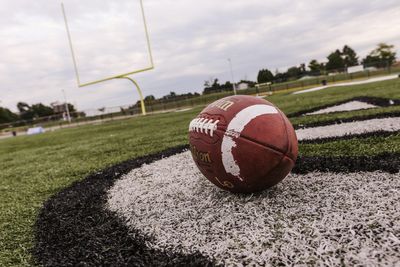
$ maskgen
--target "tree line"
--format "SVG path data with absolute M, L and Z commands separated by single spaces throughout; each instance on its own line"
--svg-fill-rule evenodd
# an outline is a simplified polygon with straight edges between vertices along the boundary
M 151 106 L 176 101 L 188 99 L 200 96 L 200 94 L 196 92 L 194 93 L 189 92 L 191 93 L 178 94 L 173 91 L 170 92 L 170 93 L 160 98 L 157 98 L 153 95 L 149 95 L 144 98 L 144 102 L 146 106 L 151 105 Z M 134 105 L 128 107 L 128 111 L 130 109 L 136 109 L 140 107 L 142 103 L 138 100 Z M 126 110 L 125 109 L 121 107 L 121 112 L 125 112 Z
M 17 105 L 18 113 L 15 113 L 8 109 L 9 108 L 0 107 L 0 124 L 10 123 L 23 120 L 26 121 L 31 121 L 37 118 L 54 116 L 56 120 L 62 118 L 63 114 L 55 112 L 55 111 L 51 106 L 47 106 L 41 103 L 30 105 L 24 102 L 18 102 Z M 75 108 L 72 104 L 68 103 L 68 107 L 70 112 L 71 117 L 84 116 L 82 112 L 78 113 Z
M 362 64 L 365 68 L 370 67 L 380 68 L 389 67 L 396 61 L 396 53 L 394 50 L 394 46 L 385 43 L 381 43 L 364 58 L 360 60 L 356 52 L 350 46 L 346 45 L 341 49 L 337 49 L 329 54 L 326 62 L 319 62 L 315 59 L 313 59 L 309 62 L 307 68 L 305 63 L 300 64 L 300 66 L 296 66 L 290 67 L 287 71 L 283 72 L 275 71 L 275 75 L 268 69 L 263 69 L 259 70 L 257 78 L 257 83 L 278 82 L 283 82 L 300 78 L 306 75 L 314 76 L 318 76 L 322 74 L 326 74 L 338 72 L 345 72 L 348 67 L 356 66 Z
M 153 105 L 167 103 L 167 102 L 183 100 L 192 98 L 200 96 L 200 94 L 196 92 L 194 93 L 190 93 L 178 94 L 172 91 L 168 94 L 160 98 L 157 98 L 153 95 L 149 95 L 144 98 L 145 105 Z M 220 83 L 218 78 L 211 78 L 208 80 L 204 81 L 204 87 L 202 93 L 204 95 L 221 92 L 233 91 L 233 85 L 229 80 L 224 83 Z M 251 87 L 255 86 L 256 82 L 248 80 L 242 80 L 238 83 L 247 83 Z M 135 105 L 129 107 L 128 109 L 135 108 L 140 108 L 140 101 L 137 101 Z
M 233 91 L 233 85 L 230 81 L 226 81 L 225 83 L 220 84 L 218 78 L 210 78 L 210 80 L 205 81 L 204 84 L 204 88 L 202 93 L 203 95 L 208 94 L 221 92 L 228 91 Z M 238 84 L 245 83 L 249 85 L 249 87 L 254 87 L 256 83 L 257 82 L 246 80 L 240 80 Z

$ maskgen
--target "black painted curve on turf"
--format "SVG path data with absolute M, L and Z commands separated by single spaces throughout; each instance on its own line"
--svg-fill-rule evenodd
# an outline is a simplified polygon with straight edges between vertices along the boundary
M 152 162 L 184 151 L 189 146 L 180 146 L 156 154 L 127 161 L 91 175 L 82 181 L 76 183 L 52 197 L 45 203 L 39 215 L 34 229 L 35 233 L 35 243 L 33 254 L 36 262 L 41 265 L 48 266 L 215 266 L 214 262 L 199 253 L 185 255 L 157 250 L 147 247 L 145 243 L 148 238 L 144 236 L 138 231 L 128 229 L 124 221 L 110 211 L 104 209 L 107 199 L 107 191 L 121 175 L 125 174 L 133 169 Z
M 396 153 L 385 153 L 375 156 L 367 156 L 353 157 L 349 156 L 333 157 L 314 157 L 310 156 L 298 157 L 296 164 L 292 171 L 293 173 L 304 174 L 315 171 L 326 172 L 343 173 L 366 172 L 381 171 L 391 173 L 399 173 L 400 169 L 400 154 Z
M 292 113 L 287 115 L 290 118 L 301 116 L 310 113 L 323 109 L 324 109 L 336 106 L 347 103 L 353 101 L 358 101 L 366 103 L 380 107 L 386 107 L 400 105 L 400 100 L 398 99 L 391 99 L 375 97 L 363 96 L 359 97 L 355 97 L 341 101 L 340 101 L 330 104 L 323 105 L 316 107 Z M 331 112 L 333 113 L 337 113 L 342 111 L 337 111 L 339 112 Z
M 35 224 L 35 245 L 32 253 L 37 263 L 46 266 L 214 266 L 216 262 L 198 253 L 186 255 L 153 249 L 146 246 L 146 241 L 150 240 L 138 230 L 129 229 L 121 218 L 105 208 L 107 200 L 107 192 L 113 185 L 116 180 L 133 169 L 160 159 L 180 153 L 188 149 L 188 144 L 170 149 L 160 153 L 127 161 L 108 168 L 100 172 L 90 175 L 82 181 L 75 183 L 49 199 L 44 205 Z M 399 172 L 400 160 L 400 154 L 384 154 L 373 157 L 299 157 L 293 172 L 302 174 L 314 171 L 331 172 L 383 171 L 393 173 Z

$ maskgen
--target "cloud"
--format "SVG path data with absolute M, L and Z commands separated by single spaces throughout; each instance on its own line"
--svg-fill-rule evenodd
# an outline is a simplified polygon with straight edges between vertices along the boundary
M 347 44 L 353 47 L 362 58 L 380 42 L 387 42 L 400 48 L 400 34 L 396 28 L 400 23 L 400 6 L 397 1 L 372 1 L 350 0 L 320 1 L 302 0 L 298 1 L 226 0 L 217 1 L 157 0 L 143 0 L 152 43 L 156 70 L 135 75 L 145 94 L 164 95 L 170 92 L 202 91 L 203 82 L 211 77 L 218 77 L 221 81 L 230 80 L 230 73 L 227 59 L 231 57 L 236 80 L 246 78 L 255 79 L 259 68 L 282 69 L 308 62 L 312 59 L 324 60 L 330 52 Z M 61 89 L 66 90 L 69 100 L 83 109 L 130 104 L 136 102 L 138 97 L 133 85 L 127 81 L 115 80 L 84 88 L 77 88 L 74 72 L 59 2 L 46 0 L 31 1 L 18 0 L 4 2 L 0 14 L 0 59 L 0 85 L 1 105 L 15 109 L 17 101 L 32 103 L 40 102 L 47 103 L 62 99 Z M 132 0 L 111 1 L 107 0 L 65 0 L 69 14 L 91 10 L 83 14 L 93 22 L 86 28 L 101 29 L 97 33 L 93 32 L 90 36 L 94 50 L 88 49 L 79 59 L 92 74 L 110 70 L 121 70 L 134 67 L 132 63 L 146 60 L 143 50 L 131 48 L 135 45 L 145 47 L 145 43 L 131 41 L 140 38 L 127 33 L 132 26 L 125 22 L 139 14 L 128 12 L 133 4 Z M 103 51 L 101 57 L 95 58 L 91 52 Z M 85 30 L 82 24 L 78 29 Z

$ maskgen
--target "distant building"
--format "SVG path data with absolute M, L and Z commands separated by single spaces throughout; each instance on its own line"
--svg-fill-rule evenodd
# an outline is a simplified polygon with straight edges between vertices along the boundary
M 367 67 L 363 70 L 372 72 L 374 71 L 377 71 L 378 69 L 378 68 L 371 66 L 372 67 Z
M 65 103 L 61 103 L 57 101 L 58 102 L 54 102 L 50 104 L 53 109 L 54 113 L 56 114 L 60 114 L 66 112 L 66 107 Z
M 238 83 L 236 86 L 238 91 L 239 90 L 245 90 L 249 88 L 249 83 L 243 82 Z
M 364 71 L 364 66 L 362 65 L 359 65 L 355 66 L 349 67 L 348 66 L 347 71 L 349 74 L 354 73 L 360 72 Z
M 394 67 L 400 67 L 400 61 L 398 61 L 396 62 L 391 66 Z
M 69 111 L 67 111 L 66 103 L 61 103 L 57 101 L 50 104 L 53 109 L 54 113 L 57 115 L 61 115 L 62 117 L 61 119 L 64 121 L 69 121 L 70 119 Z

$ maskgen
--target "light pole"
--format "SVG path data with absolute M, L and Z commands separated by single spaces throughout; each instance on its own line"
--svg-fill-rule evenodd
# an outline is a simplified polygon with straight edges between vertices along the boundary
M 63 88 L 62 90 L 63 94 L 65 103 L 65 110 L 66 108 L 68 122 L 71 123 L 71 119 L 68 105 L 65 92 Z
M 235 95 L 237 94 L 236 89 L 236 88 L 233 72 L 231 59 L 229 57 L 228 59 L 228 63 L 229 61 L 231 75 L 232 79 L 233 87 L 234 95 Z

